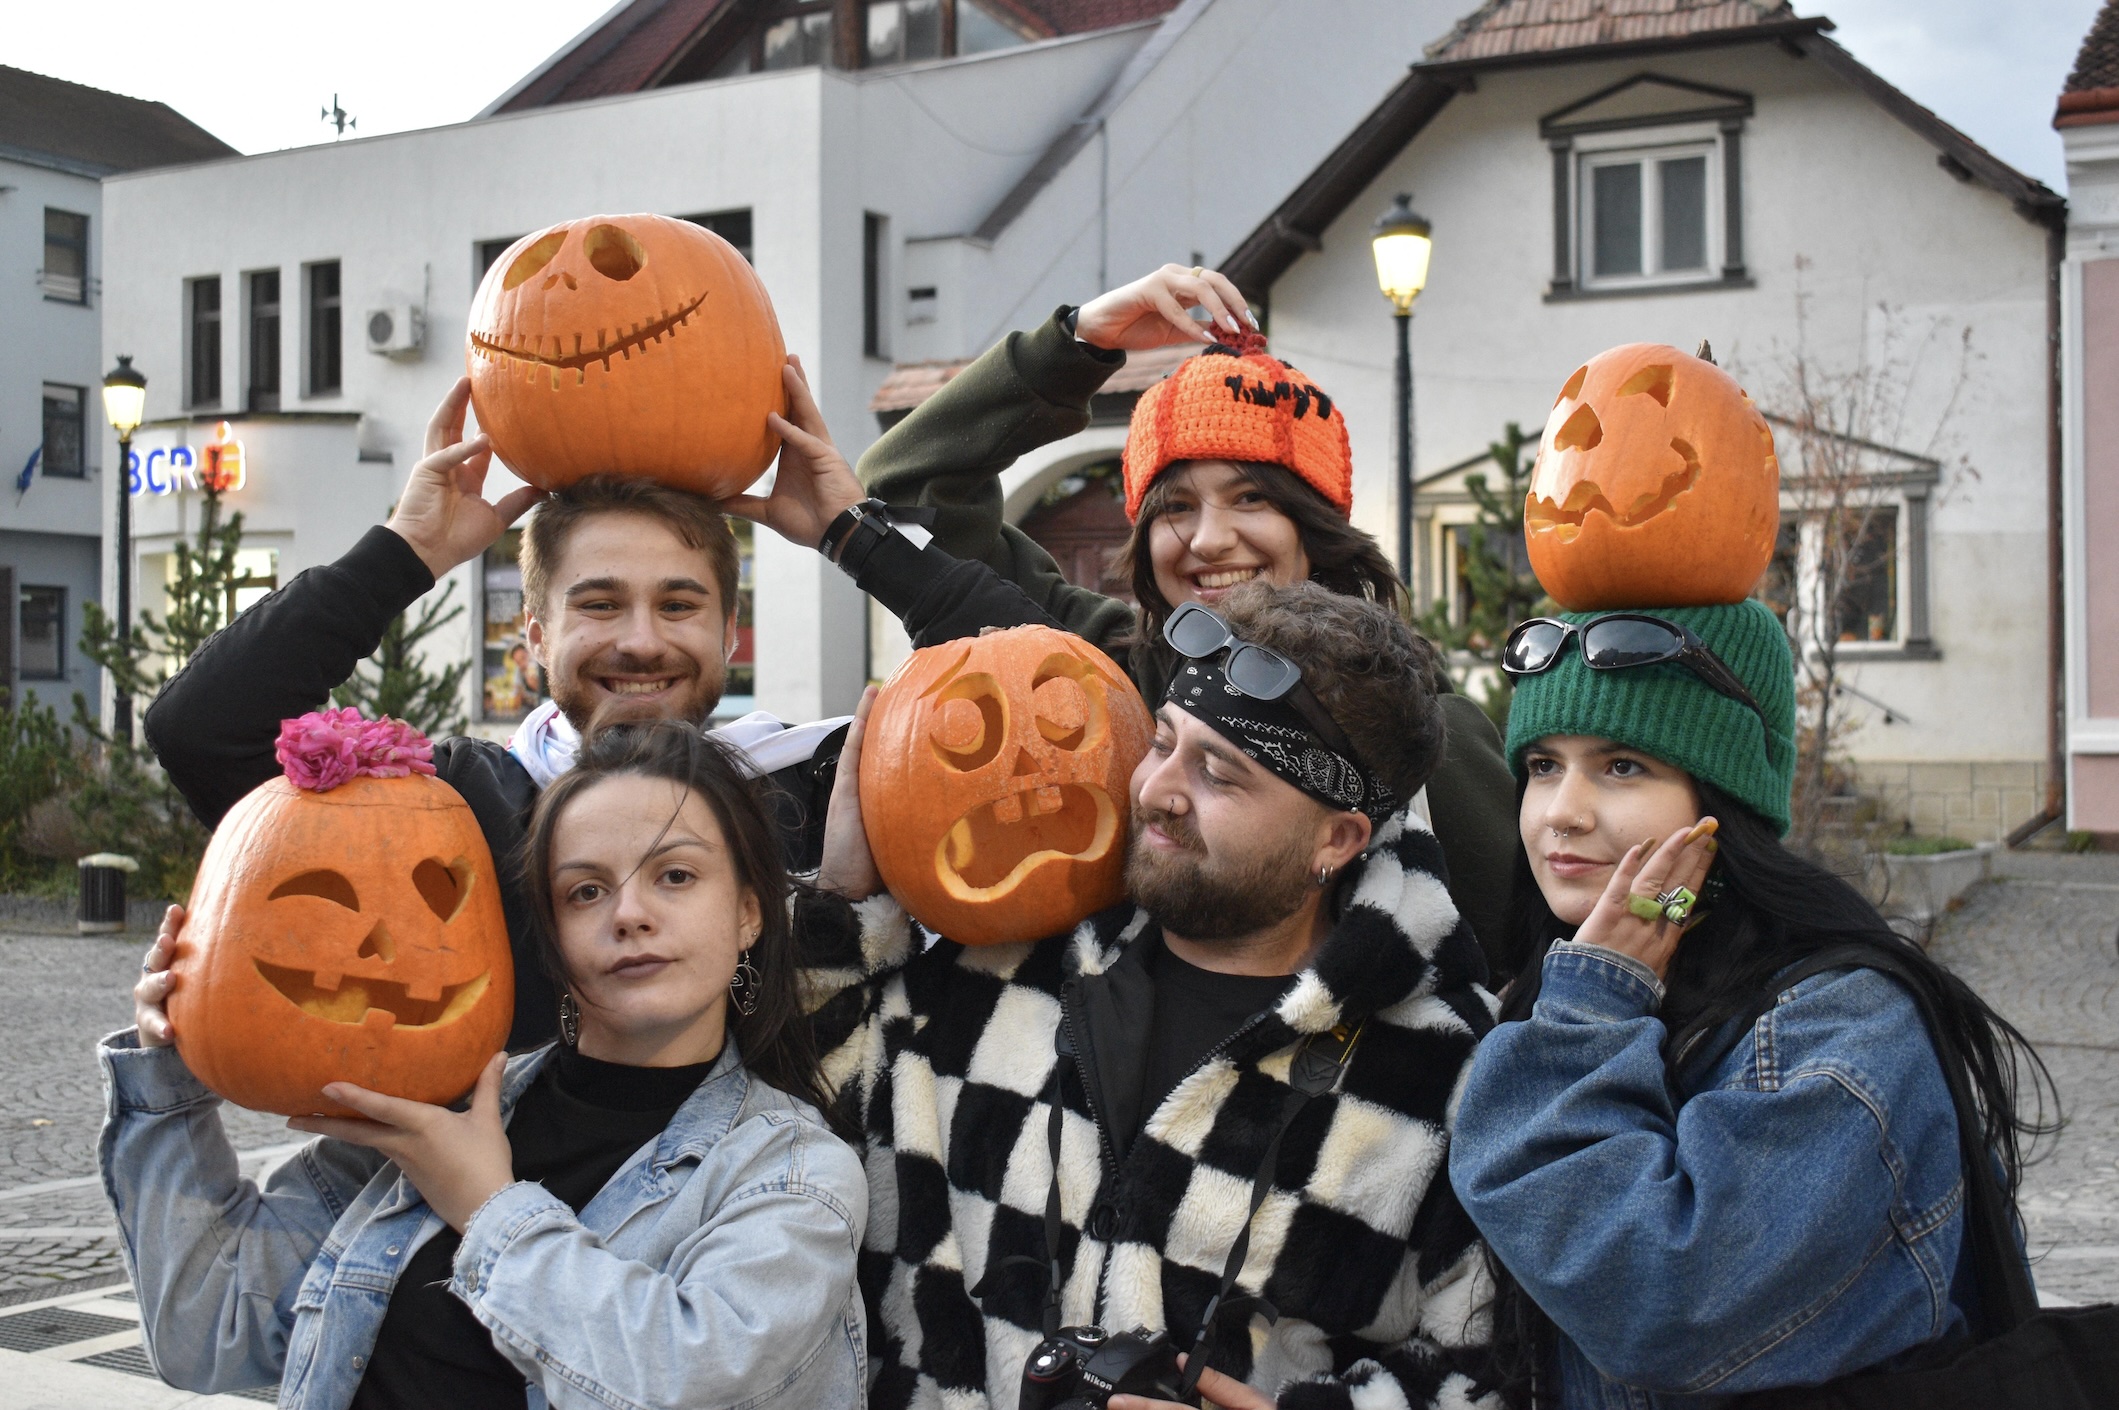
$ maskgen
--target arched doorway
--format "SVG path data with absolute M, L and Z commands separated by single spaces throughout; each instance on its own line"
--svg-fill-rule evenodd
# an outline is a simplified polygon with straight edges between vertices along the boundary
M 1054 484 L 1018 525 L 1024 533 L 1051 554 L 1068 582 L 1131 601 L 1130 576 L 1124 565 L 1115 561 L 1131 529 L 1125 513 L 1119 460 L 1098 461 L 1069 473 Z

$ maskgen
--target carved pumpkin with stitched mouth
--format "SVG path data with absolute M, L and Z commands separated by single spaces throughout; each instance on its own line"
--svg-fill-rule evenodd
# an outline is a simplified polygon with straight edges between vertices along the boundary
M 785 411 L 783 339 L 768 295 L 746 259 L 721 237 L 691 222 L 653 215 L 615 215 L 564 222 L 520 239 L 493 262 L 480 285 L 469 320 L 466 355 L 477 419 L 500 459 L 526 481 L 551 491 L 600 472 L 649 478 L 718 499 L 744 490 L 764 472 L 780 448 L 765 416 Z
M 466 802 L 438 778 L 416 775 L 396 778 L 357 777 L 321 793 L 275 778 L 244 797 L 215 830 L 197 876 L 174 967 L 179 978 L 166 1006 L 185 1065 L 209 1088 L 241 1106 L 284 1114 L 353 1114 L 320 1093 L 325 1083 L 342 1080 L 407 1099 L 441 1103 L 462 1095 L 505 1040 L 513 1018 L 513 963 L 491 854 Z
M 1779 526 L 1778 465 L 1770 428 L 1742 388 L 1718 365 L 1665 345 L 1628 344 L 1599 353 L 1568 379 L 1548 419 L 1525 505 L 1525 535 L 1531 566 L 1547 593 L 1572 611 L 1734 603 L 1748 596 L 1771 561 Z
M 1038 939 L 1059 932 L 1123 898 L 1131 775 L 1153 739 L 1153 722 L 1135 687 L 1110 658 L 1075 635 L 1029 625 L 915 651 L 886 684 L 872 709 L 864 740 L 860 782 L 864 821 L 879 873 L 900 903 L 930 929 L 962 944 L 979 945 Z

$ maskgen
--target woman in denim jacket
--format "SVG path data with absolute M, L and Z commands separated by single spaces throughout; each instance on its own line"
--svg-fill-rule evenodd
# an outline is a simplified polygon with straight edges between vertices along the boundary
M 1794 680 L 1783 628 L 1761 603 L 1751 601 L 1606 618 L 1584 613 L 1526 623 L 1510 638 L 1508 663 L 1518 675 L 1506 748 L 1522 781 L 1523 967 L 1467 1078 L 1449 1158 L 1454 1188 L 1505 1271 L 1496 1342 L 1515 1347 L 1513 1391 L 1576 1410 L 1698 1410 L 1742 1392 L 1805 1385 L 1955 1350 L 1980 1308 L 1962 1249 L 1964 1187 L 1956 1115 L 1935 1049 L 1910 994 L 1874 969 L 1833 969 L 1776 993 L 1775 974 L 1830 944 L 1885 946 L 1920 973 L 1982 1106 L 1985 1142 L 2013 1185 L 2019 1164 L 2013 1094 L 2019 1036 L 1956 979 L 1891 933 L 1877 912 L 1845 883 L 1783 849 L 1794 759 Z
M 173 907 L 136 987 L 137 1027 L 100 1045 L 109 1103 L 99 1152 L 152 1358 L 166 1381 L 199 1391 L 279 1384 L 283 1407 L 760 1407 L 841 1410 L 864 1401 L 863 1317 L 854 1272 L 866 1211 L 866 1179 L 855 1155 L 825 1127 L 815 1057 L 796 996 L 785 880 L 771 826 L 734 761 L 693 728 L 659 725 L 607 731 L 540 801 L 530 829 L 528 869 L 564 998 L 561 1043 L 490 1064 L 462 1113 L 335 1084 L 328 1092 L 372 1121 L 297 1118 L 289 1125 L 321 1135 L 258 1185 L 241 1178 L 212 1096 L 182 1065 L 163 1008 L 182 911 Z

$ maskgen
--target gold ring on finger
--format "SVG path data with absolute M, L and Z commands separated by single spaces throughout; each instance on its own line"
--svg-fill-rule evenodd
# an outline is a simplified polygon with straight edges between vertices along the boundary
M 1191 273 L 1194 277 L 1203 278 L 1206 272 L 1203 266 L 1194 265 L 1191 269 Z

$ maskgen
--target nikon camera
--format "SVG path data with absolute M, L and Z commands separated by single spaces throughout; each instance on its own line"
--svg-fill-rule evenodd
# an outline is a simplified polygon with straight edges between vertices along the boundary
M 1020 1410 L 1103 1410 L 1113 1394 L 1134 1394 L 1169 1401 L 1179 1401 L 1177 1353 L 1165 1335 L 1142 1328 L 1114 1335 L 1094 1325 L 1063 1328 L 1037 1345 L 1025 1365 L 1019 1402 Z M 1195 1397 L 1183 1403 L 1198 1404 Z

